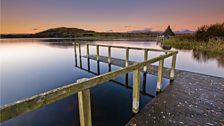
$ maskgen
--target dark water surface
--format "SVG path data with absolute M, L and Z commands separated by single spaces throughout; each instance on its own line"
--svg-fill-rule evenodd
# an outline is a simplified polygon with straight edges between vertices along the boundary
M 89 78 L 97 75 L 97 62 L 92 60 L 91 61 L 90 72 L 87 71 L 87 59 L 83 58 L 83 68 L 77 67 L 75 66 L 74 49 L 71 44 L 54 43 L 63 41 L 53 39 L 49 40 L 43 39 L 12 39 L 10 40 L 2 40 L 0 41 L 1 79 L 1 101 L 0 106 L 44 92 L 59 87 L 75 82 L 81 78 Z M 91 103 L 93 126 L 118 126 L 123 125 L 131 119 L 132 115 L 132 73 L 129 73 L 129 79 L 127 84 L 125 80 L 125 75 L 115 78 L 114 81 L 109 81 L 102 84 L 91 89 Z M 51 125 L 58 126 L 68 126 L 79 125 L 78 105 L 77 100 L 77 95 L 73 95 L 71 96 L 39 109 L 17 117 L 0 124 L 3 126 L 47 126 Z M 200 61 L 194 58 L 192 51 L 179 51 L 177 62 L 177 68 L 195 72 L 198 72 L 223 77 L 224 65 L 219 63 L 217 59 L 209 59 Z M 155 94 L 157 76 L 147 75 L 146 94 L 141 94 L 140 109 L 151 100 Z M 155 42 L 138 42 L 116 41 L 104 42 L 103 41 L 94 43 L 140 47 L 159 48 L 161 47 Z M 143 52 L 131 50 L 130 53 L 130 60 L 139 62 L 143 61 Z M 119 49 L 112 49 L 112 57 L 123 59 L 125 59 L 125 50 Z M 100 74 L 108 72 L 108 65 L 104 63 L 100 63 Z M 160 53 L 149 52 L 149 58 L 152 58 L 162 54 Z M 102 47 L 99 54 L 107 56 L 107 49 Z M 165 60 L 165 66 L 170 66 L 171 62 L 171 58 L 170 59 Z M 163 84 L 163 88 L 168 85 L 169 81 L 170 80 L 164 79 Z M 95 54 L 96 50 L 94 47 L 90 47 L 90 54 Z M 86 55 L 86 47 L 82 47 L 82 54 Z M 112 70 L 120 69 L 120 67 L 112 66 Z M 141 82 L 141 90 L 143 90 L 143 85 Z

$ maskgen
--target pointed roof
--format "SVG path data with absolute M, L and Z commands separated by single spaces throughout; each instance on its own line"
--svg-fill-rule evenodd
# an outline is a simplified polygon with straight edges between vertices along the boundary
M 175 36 L 175 35 L 171 28 L 170 29 L 170 25 L 169 24 L 167 28 L 164 32 L 163 35 L 168 36 Z

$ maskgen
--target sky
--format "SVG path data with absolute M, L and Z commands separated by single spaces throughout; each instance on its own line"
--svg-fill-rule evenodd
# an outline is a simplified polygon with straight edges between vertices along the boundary
M 102 32 L 112 31 L 115 32 L 123 32 L 137 30 L 150 29 L 154 31 L 164 31 L 169 24 L 174 31 L 187 29 L 194 30 L 203 25 L 212 24 L 219 22 L 224 22 L 224 0 L 1 0 L 1 34 L 16 33 L 36 33 L 50 28 L 63 27 L 71 27 Z

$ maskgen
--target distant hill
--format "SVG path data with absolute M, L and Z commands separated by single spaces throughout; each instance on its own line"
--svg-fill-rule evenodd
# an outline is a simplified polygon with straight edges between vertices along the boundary
M 72 37 L 80 37 L 93 36 L 97 33 L 93 31 L 82 30 L 84 29 L 73 28 L 59 27 L 60 28 L 55 28 L 49 29 L 45 31 L 40 32 L 32 35 L 35 37 L 38 37 L 47 38 L 45 37 L 54 38 L 52 37 L 56 38 L 61 37 L 65 38 Z
M 159 35 L 163 33 L 160 31 L 152 31 L 152 29 L 150 28 L 146 28 L 142 30 L 134 30 L 126 32 L 128 33 L 145 33 L 158 34 Z
M 177 31 L 175 31 L 175 34 L 193 34 L 194 32 L 194 31 L 186 29 L 185 30 Z
M 161 33 L 149 31 L 145 32 L 98 32 L 76 28 L 58 27 L 60 28 L 53 28 L 40 32 L 33 34 L 3 34 L 2 33 L 1 38 L 71 38 L 83 40 L 110 40 L 119 39 L 138 40 L 155 40 L 158 35 L 161 34 Z

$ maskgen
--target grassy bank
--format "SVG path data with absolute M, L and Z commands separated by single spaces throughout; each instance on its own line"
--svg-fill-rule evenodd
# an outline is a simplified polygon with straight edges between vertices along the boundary
M 218 40 L 212 39 L 207 42 L 200 42 L 199 40 L 199 42 L 190 37 L 184 37 L 176 36 L 174 37 L 166 40 L 162 40 L 161 43 L 165 45 L 169 45 L 175 48 L 180 49 L 193 50 L 207 52 L 212 54 L 216 54 L 222 56 L 224 56 L 224 40 Z

